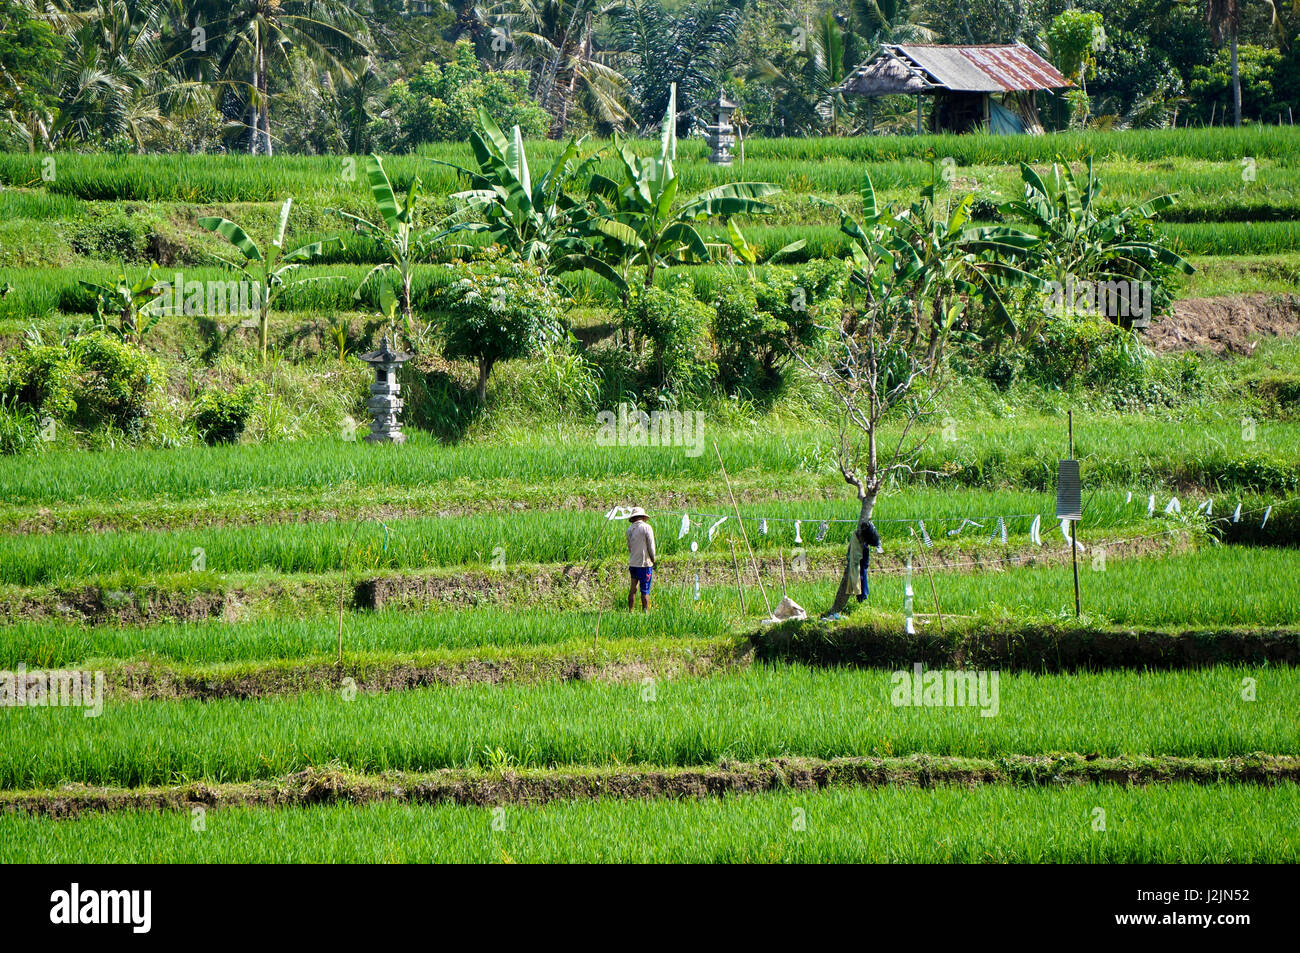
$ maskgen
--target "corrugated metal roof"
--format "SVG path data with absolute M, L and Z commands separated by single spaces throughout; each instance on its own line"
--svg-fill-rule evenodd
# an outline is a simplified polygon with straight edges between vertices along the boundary
M 1067 87 L 1071 84 L 1055 67 L 1024 44 L 1018 43 L 1012 46 L 975 46 L 962 48 L 961 53 L 983 72 L 994 80 L 1006 91 L 1021 91 Z
M 1072 84 L 1049 63 L 1023 43 L 1010 45 L 947 46 L 943 45 L 884 45 L 876 58 L 854 70 L 840 88 L 847 93 L 925 92 L 925 85 L 906 73 L 920 73 L 928 83 L 953 91 L 997 93 L 1068 87 Z
M 898 45 L 895 49 L 924 70 L 936 84 L 955 91 L 990 92 L 1001 92 L 1004 88 L 966 57 L 962 47 Z

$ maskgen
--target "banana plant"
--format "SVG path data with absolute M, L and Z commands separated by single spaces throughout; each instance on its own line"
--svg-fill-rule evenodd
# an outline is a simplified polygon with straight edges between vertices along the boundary
M 398 305 L 408 330 L 414 325 L 412 301 L 412 282 L 415 263 L 429 253 L 433 246 L 450 234 L 451 229 L 434 227 L 422 230 L 421 202 L 424 197 L 423 186 L 418 176 L 411 181 L 404 199 L 399 199 L 379 157 L 371 153 L 366 162 L 366 174 L 370 189 L 381 215 L 381 223 L 376 224 L 362 217 L 337 209 L 326 209 L 327 214 L 334 214 L 350 223 L 357 232 L 368 236 L 384 248 L 389 259 L 373 267 L 359 284 L 353 298 L 359 301 L 370 282 L 394 269 L 399 277 Z
M 711 249 L 716 248 L 731 256 L 732 260 L 747 265 L 752 269 L 759 264 L 771 264 L 788 255 L 803 249 L 806 244 L 806 239 L 799 239 L 772 252 L 763 262 L 759 261 L 759 248 L 746 240 L 735 219 L 729 219 L 727 223 L 726 242 L 709 244 Z
M 282 204 L 277 230 L 265 253 L 241 226 L 223 217 L 213 216 L 198 218 L 198 226 L 221 236 L 239 253 L 239 257 L 227 258 L 215 256 L 227 267 L 242 274 L 254 287 L 257 297 L 260 360 L 266 362 L 269 333 L 269 315 L 275 303 L 287 288 L 299 284 L 333 279 L 338 276 L 293 277 L 294 273 L 304 264 L 320 256 L 326 247 L 339 239 L 331 238 L 305 245 L 286 252 L 283 247 L 293 200 L 291 196 Z
M 1146 230 L 1153 219 L 1176 203 L 1176 195 L 1166 193 L 1137 206 L 1128 206 L 1109 214 L 1099 210 L 1098 199 L 1102 185 L 1095 175 L 1091 155 L 1085 161 L 1085 174 L 1078 177 L 1066 162 L 1054 163 L 1047 181 L 1026 163 L 1020 166 L 1025 188 L 1024 198 L 1000 206 L 1002 211 L 1031 225 L 1041 237 L 1034 250 L 1053 279 L 1064 284 L 1071 276 L 1080 280 L 1115 280 L 1151 275 L 1158 264 L 1168 266 L 1189 275 L 1195 270 L 1191 264 L 1160 242 L 1147 237 Z
M 972 297 L 985 303 L 994 318 L 993 331 L 1011 336 L 1018 332 L 1015 321 L 1001 294 L 1006 287 L 1042 285 L 1042 279 L 1023 266 L 1030 261 L 1039 237 L 1025 230 L 1009 226 L 976 226 L 969 224 L 974 196 L 969 193 L 944 209 L 938 199 L 938 175 L 931 154 L 932 173 L 930 182 L 922 191 L 921 201 L 899 211 L 879 206 L 869 173 L 865 173 L 861 190 L 863 216 L 860 221 L 841 209 L 841 231 L 849 238 L 852 261 L 849 286 L 878 295 L 883 285 L 907 291 L 902 300 L 891 294 L 890 301 L 905 300 L 913 333 L 928 339 L 926 362 L 935 362 L 945 340 L 960 322 Z
M 951 203 L 940 202 L 941 178 L 933 149 L 927 154 L 931 168 L 930 181 L 922 190 L 921 200 L 897 215 L 893 240 L 919 313 L 922 304 L 929 306 L 928 328 L 932 349 L 939 335 L 949 334 L 965 310 L 965 302 L 975 296 L 987 306 L 992 319 L 987 329 L 998 335 L 1015 337 L 1020 331 L 1001 294 L 1004 289 L 1021 286 L 1042 287 L 1042 279 L 1023 265 L 1031 263 L 1039 237 L 1024 229 L 1008 225 L 978 226 L 970 224 L 975 195 L 968 193 Z
M 139 344 L 143 338 L 158 322 L 161 315 L 155 307 L 161 294 L 156 265 L 151 265 L 146 275 L 132 282 L 123 268 L 113 285 L 105 285 L 84 279 L 79 282 L 85 288 L 96 293 L 95 312 L 95 328 L 113 334 L 125 343 Z
M 533 179 L 519 126 L 507 137 L 485 109 L 479 108 L 478 126 L 469 137 L 478 170 L 471 170 L 443 162 L 469 180 L 470 188 L 452 196 L 465 204 L 450 230 L 485 234 L 517 258 L 554 274 L 591 269 L 623 289 L 623 277 L 591 253 L 592 225 L 588 204 L 570 194 L 570 189 L 583 190 L 600 153 L 581 154 L 584 139 L 572 139 L 540 177 Z
M 596 172 L 590 180 L 590 194 L 595 204 L 595 228 L 602 234 L 601 250 L 606 262 L 615 262 L 624 281 L 634 268 L 644 268 L 644 285 L 651 286 L 657 268 L 681 262 L 710 259 L 710 249 L 694 224 L 716 216 L 728 221 L 733 215 L 770 213 L 772 206 L 761 199 L 781 191 L 776 185 L 759 182 L 741 182 L 725 184 L 679 201 L 679 181 L 672 162 L 676 151 L 676 85 L 670 91 L 669 104 L 662 124 L 661 147 L 658 156 L 637 157 L 628 144 L 615 137 L 615 151 L 621 162 L 621 174 L 616 180 Z

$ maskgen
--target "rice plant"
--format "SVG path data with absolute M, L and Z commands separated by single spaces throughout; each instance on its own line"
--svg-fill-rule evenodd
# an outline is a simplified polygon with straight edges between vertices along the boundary
M 330 761 L 359 772 L 486 766 L 488 751 L 502 750 L 520 769 L 570 765 L 701 765 L 779 757 L 900 756 L 915 753 L 975 757 L 1072 751 L 1109 756 L 1159 754 L 1206 758 L 1300 750 L 1300 726 L 1295 699 L 1300 696 L 1300 669 L 1227 667 L 1177 672 L 1049 675 L 1001 674 L 993 718 L 989 706 L 895 707 L 890 672 L 784 666 L 660 683 L 650 701 L 639 683 L 586 682 L 453 686 L 345 698 L 336 691 L 256 700 L 108 702 L 97 719 L 78 708 L 11 708 L 0 722 L 0 787 L 14 789 L 73 783 L 136 786 L 200 779 L 221 782 L 274 778 Z M 1256 701 L 1241 700 L 1242 679 L 1255 680 Z
M 1300 786 L 1288 782 L 1273 786 L 1180 783 L 1160 786 L 1083 785 L 1048 788 L 964 787 L 797 790 L 723 798 L 575 801 L 504 809 L 505 827 L 494 830 L 491 807 L 393 804 L 316 806 L 308 808 L 226 808 L 220 813 L 220 836 L 194 836 L 188 813 L 137 811 L 62 819 L 0 815 L 0 863 L 141 863 L 164 857 L 176 863 L 989 863 L 1296 863 L 1300 852 L 1292 833 L 1300 802 Z M 1108 826 L 1104 836 L 1091 829 L 1096 806 L 1106 805 Z M 796 830 L 792 817 L 807 822 Z

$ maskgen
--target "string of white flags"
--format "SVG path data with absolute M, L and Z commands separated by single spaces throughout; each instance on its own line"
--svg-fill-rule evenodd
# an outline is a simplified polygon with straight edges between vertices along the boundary
M 1032 545 L 1043 547 L 1043 521 L 1057 519 L 1053 515 L 1034 513 L 1011 513 L 995 515 L 908 517 L 872 519 L 876 526 L 904 526 L 928 548 L 933 547 L 935 535 L 947 538 L 986 538 L 1006 545 L 1012 525 L 1018 529 L 1027 520 L 1026 531 Z M 699 530 L 710 545 L 724 527 L 740 519 L 744 529 L 760 538 L 776 534 L 787 535 L 796 546 L 825 542 L 832 526 L 857 525 L 857 519 L 783 516 L 756 516 L 682 511 L 676 539 L 682 540 Z M 1197 516 L 1213 522 L 1237 524 L 1261 516 L 1259 528 L 1266 528 L 1274 509 L 1298 501 L 1297 497 L 1244 511 L 1242 501 L 1237 500 L 1230 513 L 1216 514 L 1214 497 L 1210 496 L 1197 503 L 1189 502 Z M 1182 517 L 1182 500 L 1172 495 L 1162 506 L 1155 494 L 1147 494 L 1146 516 L 1155 520 L 1159 516 Z M 633 513 L 633 507 L 615 506 L 604 514 L 606 520 L 626 520 Z M 1058 528 L 1068 547 L 1071 540 L 1069 519 L 1061 519 Z M 1131 490 L 1120 508 L 1140 504 Z M 1074 540 L 1078 551 L 1088 551 L 1082 542 Z M 883 553 L 883 543 L 875 548 Z

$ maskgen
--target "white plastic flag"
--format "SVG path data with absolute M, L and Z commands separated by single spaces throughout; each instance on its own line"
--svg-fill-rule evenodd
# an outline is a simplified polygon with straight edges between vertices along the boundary
M 1125 500 L 1126 505 L 1131 503 L 1133 498 L 1132 490 L 1127 492 L 1126 498 L 1126 502 Z
M 697 602 L 700 598 L 700 582 L 699 575 L 697 572 L 694 577 L 694 583 L 693 600 Z
M 801 533 L 801 520 L 796 519 L 794 524 L 795 534 L 794 542 L 797 544 L 802 544 Z
M 761 518 L 760 523 L 759 530 L 761 535 L 766 535 L 768 531 L 766 518 Z
M 822 542 L 824 539 L 828 530 L 828 523 L 824 520 L 820 522 L 815 539 L 816 542 Z
M 1154 516 L 1156 501 L 1155 494 L 1150 494 L 1148 501 L 1148 516 L 1149 518 Z
M 1070 543 L 1071 539 L 1069 528 L 1069 524 L 1071 521 L 1064 518 L 1061 522 L 1061 532 L 1067 544 Z M 1087 552 L 1082 543 L 1075 540 L 1074 544 L 1079 551 Z
M 1177 513 L 1181 514 L 1181 506 L 1177 497 L 1172 497 L 1164 510 L 1165 515 L 1171 515 Z
M 1240 522 L 1240 520 L 1242 505 L 1240 501 L 1239 501 L 1234 511 L 1232 518 L 1232 522 L 1235 523 Z
M 964 518 L 956 529 L 948 532 L 948 536 L 956 536 L 960 534 L 966 525 L 971 525 L 977 528 L 982 528 L 982 525 L 968 518 Z
M 678 540 L 683 538 L 690 532 L 690 519 L 688 513 L 683 513 L 679 531 Z
M 1267 522 L 1271 513 L 1271 505 L 1266 507 L 1265 514 L 1261 523 L 1260 529 L 1263 529 Z
M 1040 533 L 1041 521 L 1041 516 L 1037 514 L 1034 517 L 1030 527 L 1030 540 L 1034 545 L 1041 546 L 1042 542 Z
M 712 542 L 719 527 L 727 520 L 727 516 L 723 516 L 710 526 L 708 530 L 708 538 L 710 543 Z
M 1199 505 L 1196 511 L 1198 515 L 1203 514 L 1207 516 L 1212 515 L 1212 497 Z
M 917 521 L 923 542 L 926 547 L 932 547 L 932 541 L 927 531 L 923 521 Z
M 1007 528 L 1003 517 L 999 516 L 995 533 L 999 537 L 1001 544 L 1006 544 L 1008 540 Z
M 904 590 L 905 600 L 904 610 L 905 616 L 905 630 L 907 634 L 915 634 L 913 618 L 913 606 L 914 596 L 912 584 L 912 564 L 911 559 L 909 555 L 906 565 L 905 586 Z

